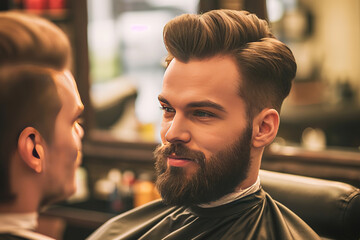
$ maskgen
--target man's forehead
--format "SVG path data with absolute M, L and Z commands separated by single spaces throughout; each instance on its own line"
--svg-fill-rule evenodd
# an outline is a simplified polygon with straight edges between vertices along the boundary
M 202 60 L 194 59 L 186 63 L 180 61 L 175 58 L 171 62 L 165 74 L 161 93 L 160 95 L 163 100 L 167 100 L 171 105 L 178 103 L 189 106 L 196 105 L 212 105 L 204 103 L 213 103 L 224 106 L 232 102 L 240 100 L 242 98 L 238 95 L 239 83 L 239 74 L 236 65 L 231 57 L 224 56 L 220 56 Z
M 68 89 L 66 90 L 72 91 L 76 86 L 73 78 L 71 73 L 67 70 L 63 70 L 65 71 L 57 72 L 55 75 L 55 82 L 57 86 L 63 89 Z
M 239 82 L 241 81 L 241 75 L 237 66 L 237 64 L 233 58 L 229 56 L 214 56 L 214 57 L 203 59 L 191 59 L 187 62 L 183 62 L 175 58 L 171 61 L 168 67 L 165 72 L 164 76 L 163 87 L 171 87 L 175 85 L 185 85 L 190 86 L 198 84 L 202 84 L 204 88 L 205 87 L 214 84 L 216 89 L 220 84 L 226 84 L 235 87 L 239 86 Z
M 78 110 L 82 110 L 84 107 L 82 102 L 76 85 L 75 80 L 70 72 L 71 71 L 66 70 L 56 74 L 55 79 L 55 83 L 57 87 L 58 92 L 62 102 L 64 110 L 73 112 L 73 111 L 77 112 Z
M 81 102 L 80 97 L 75 80 L 70 72 L 71 71 L 65 70 L 63 71 L 58 73 L 55 77 L 55 82 L 57 86 L 59 91 L 64 91 L 71 94 L 73 96 L 75 96 L 76 101 L 79 105 Z

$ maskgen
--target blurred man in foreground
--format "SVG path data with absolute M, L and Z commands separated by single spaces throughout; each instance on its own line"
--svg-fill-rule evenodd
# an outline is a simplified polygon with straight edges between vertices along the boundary
M 81 140 L 84 132 L 78 122 L 79 117 L 83 110 L 83 106 L 73 77 L 69 70 L 69 66 L 71 59 L 71 51 L 69 41 L 64 33 L 55 25 L 44 19 L 10 11 L 0 13 L 0 239 L 52 239 L 33 231 L 37 225 L 38 212 L 42 207 L 54 202 L 66 199 L 75 192 L 75 171 L 80 164 L 81 154 Z

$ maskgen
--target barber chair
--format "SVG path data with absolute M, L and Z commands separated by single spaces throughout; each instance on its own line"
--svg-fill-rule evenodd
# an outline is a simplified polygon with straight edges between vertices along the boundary
M 302 176 L 275 172 L 263 170 L 260 170 L 260 177 L 262 186 L 272 197 L 272 198 L 286 206 L 300 217 L 322 237 L 326 239 L 349 239 L 360 240 L 360 189 L 345 183 Z

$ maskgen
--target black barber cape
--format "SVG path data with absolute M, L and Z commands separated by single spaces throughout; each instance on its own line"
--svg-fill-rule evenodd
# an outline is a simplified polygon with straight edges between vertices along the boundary
M 205 240 L 229 240 L 233 239 L 248 240 L 262 239 L 267 240 L 279 240 L 302 239 L 306 240 L 321 239 L 312 229 L 297 216 L 283 205 L 275 201 L 262 189 L 255 193 L 230 203 L 216 207 L 211 208 L 191 207 L 187 208 L 183 207 L 170 207 L 165 205 L 159 200 L 150 203 L 115 217 L 107 222 L 90 236 L 88 240 L 128 239 L 157 240 L 163 239 L 172 240 L 204 239 Z

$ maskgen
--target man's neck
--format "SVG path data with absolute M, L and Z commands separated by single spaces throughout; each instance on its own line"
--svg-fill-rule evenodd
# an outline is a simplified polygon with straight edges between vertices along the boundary
M 240 188 L 241 187 L 238 188 L 233 192 L 224 196 L 221 198 L 212 202 L 206 204 L 202 204 L 198 205 L 199 207 L 206 208 L 210 208 L 215 207 L 229 203 L 254 193 L 259 190 L 260 186 L 260 178 L 258 177 L 256 181 L 251 186 L 244 189 Z
M 9 181 L 11 184 L 10 188 L 15 197 L 13 201 L 6 203 L 0 203 L 0 213 L 22 213 L 37 212 L 40 206 L 41 201 L 42 197 L 42 185 L 41 179 L 39 174 L 35 173 L 25 165 L 23 161 L 17 153 L 11 160 L 10 173 L 10 177 Z
M 40 201 L 39 196 L 37 196 L 24 188 L 23 192 L 16 194 L 15 200 L 12 201 L 7 203 L 1 203 L 0 206 L 0 213 L 23 213 L 36 212 L 38 211 L 40 206 L 39 207 Z
M 0 204 L 0 214 L 15 213 L 24 213 L 37 212 L 38 210 L 38 208 L 37 207 L 33 207 L 27 204 L 22 206 L 20 204 L 16 203 L 11 203 L 13 204 Z

